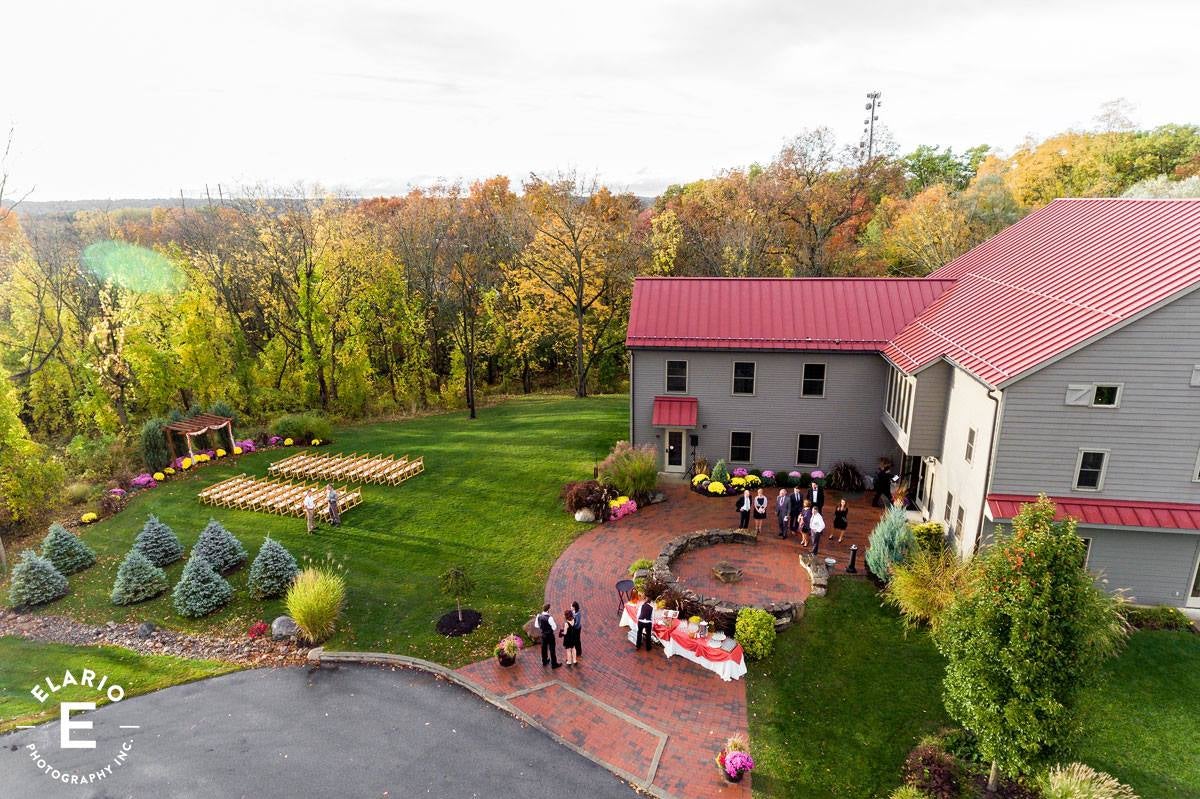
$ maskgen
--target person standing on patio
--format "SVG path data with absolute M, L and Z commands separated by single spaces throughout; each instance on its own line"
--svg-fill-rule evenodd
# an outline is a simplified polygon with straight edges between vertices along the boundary
M 536 618 L 536 622 L 540 633 L 541 645 L 541 651 L 543 666 L 550 665 L 555 669 L 559 668 L 562 664 L 557 661 L 556 639 L 557 626 L 554 618 L 550 611 L 550 604 L 546 603 Z
M 810 523 L 814 508 L 809 500 L 805 498 L 802 505 L 800 533 L 801 531 L 801 544 L 804 548 L 809 546 L 809 540 L 808 536 L 811 531 Z
M 745 489 L 742 496 L 735 504 L 735 509 L 740 513 L 739 529 L 748 529 L 750 517 L 753 505 L 750 490 Z
M 580 630 L 578 621 L 573 610 L 569 608 L 564 611 L 564 632 L 563 636 L 564 650 L 564 665 L 573 666 L 578 664 L 578 652 L 580 641 Z
M 310 489 L 306 491 L 303 500 L 303 507 L 306 519 L 307 531 L 310 534 L 314 532 L 316 524 L 316 501 L 313 491 Z
M 337 490 L 331 484 L 327 484 L 326 489 L 326 496 L 328 504 L 330 525 L 335 527 L 340 526 L 339 497 Z
M 838 532 L 838 537 L 837 542 L 842 543 L 846 531 L 848 527 L 848 502 L 842 497 L 839 501 L 834 513 L 834 527 Z
M 762 488 L 759 488 L 753 502 L 753 514 L 755 522 L 755 535 L 761 535 L 762 531 L 763 521 L 767 517 L 768 500 Z
M 892 505 L 892 484 L 891 461 L 882 457 L 879 461 L 879 468 L 873 479 L 872 486 L 875 493 L 872 501 L 873 506 L 888 508 Z
M 635 642 L 635 650 L 640 650 L 644 637 L 646 651 L 651 651 L 652 641 L 653 611 L 654 607 L 649 598 L 644 598 L 643 602 L 639 608 L 637 622 L 637 630 Z
M 576 623 L 580 631 L 582 630 L 582 625 L 583 615 L 579 601 L 572 601 L 572 608 L 575 618 Z M 581 654 L 581 644 L 577 644 L 576 649 L 576 662 Z
M 812 548 L 811 552 L 814 557 L 818 555 L 821 538 L 826 526 L 824 519 L 819 509 L 814 507 L 810 516 L 809 524 L 812 540 Z
M 779 530 L 779 538 L 786 539 L 788 531 L 790 500 L 785 489 L 780 488 L 776 502 L 776 513 Z
M 799 532 L 804 503 L 804 496 L 799 486 L 794 486 L 791 494 L 789 498 L 789 527 L 792 534 L 795 535 Z
M 810 487 L 807 497 L 811 504 L 816 510 L 823 511 L 823 507 L 825 499 L 825 492 L 823 487 L 819 485 L 817 481 L 813 480 Z

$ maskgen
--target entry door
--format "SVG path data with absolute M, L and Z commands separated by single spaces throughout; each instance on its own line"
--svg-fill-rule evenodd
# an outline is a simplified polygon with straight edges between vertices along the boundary
M 664 442 L 664 456 L 665 472 L 685 472 L 685 434 L 683 430 L 667 430 Z
M 1191 591 L 1187 603 L 1188 607 L 1200 607 L 1200 558 L 1198 558 L 1193 580 Z

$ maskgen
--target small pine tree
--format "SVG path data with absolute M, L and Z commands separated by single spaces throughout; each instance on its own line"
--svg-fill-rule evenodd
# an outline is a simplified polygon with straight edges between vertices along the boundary
M 125 605 L 140 602 L 157 596 L 166 591 L 169 585 L 165 572 L 151 561 L 141 550 L 134 548 L 127 555 L 119 567 L 112 591 L 111 600 L 115 605 Z
M 299 572 L 297 561 L 286 548 L 268 536 L 264 541 L 250 569 L 249 576 L 249 587 L 252 596 L 257 599 L 279 596 L 285 593 Z
M 725 462 L 723 459 L 719 459 L 713 468 L 710 477 L 713 482 L 719 482 L 727 486 L 729 486 L 730 474 Z
M 191 618 L 199 618 L 216 610 L 228 603 L 234 593 L 231 586 L 196 549 L 194 549 L 172 594 L 174 607 L 180 615 Z
M 171 459 L 168 448 L 167 441 L 168 432 L 165 428 L 167 421 L 161 418 L 153 418 L 146 421 L 141 429 L 140 442 L 142 458 L 147 468 L 152 472 L 160 470 L 170 464 Z
M 888 581 L 892 564 L 904 562 L 916 544 L 915 538 L 907 523 L 907 513 L 902 507 L 893 506 L 887 509 L 869 537 L 865 559 L 872 573 L 882 580 Z
M 68 589 L 68 579 L 56 569 L 51 561 L 39 555 L 32 550 L 24 550 L 21 555 L 21 559 L 13 569 L 9 591 L 9 602 L 15 607 L 29 607 L 46 603 L 65 595 Z
M 211 519 L 200 535 L 193 549 L 193 557 L 198 554 L 220 573 L 225 573 L 243 565 L 248 558 L 248 554 L 242 543 L 215 519 Z
M 96 560 L 95 553 L 79 538 L 58 523 L 53 523 L 42 543 L 41 555 L 50 561 L 59 572 L 64 575 L 71 574 L 87 568 L 94 564 Z
M 147 520 L 142 530 L 135 539 L 134 548 L 142 553 L 155 566 L 164 567 L 179 560 L 184 555 L 184 548 L 173 530 L 155 516 L 151 515 Z

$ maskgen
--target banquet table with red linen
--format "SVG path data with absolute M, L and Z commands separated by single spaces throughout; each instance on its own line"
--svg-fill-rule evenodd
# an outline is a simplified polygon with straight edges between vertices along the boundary
M 728 651 L 710 638 L 695 638 L 682 620 L 663 617 L 662 612 L 656 610 L 652 627 L 655 640 L 662 644 L 664 653 L 668 658 L 679 655 L 717 674 L 724 680 L 740 679 L 747 672 L 742 646 L 736 643 Z M 629 636 L 631 642 L 636 640 L 636 622 L 638 603 L 631 602 L 625 605 L 620 624 L 631 629 Z

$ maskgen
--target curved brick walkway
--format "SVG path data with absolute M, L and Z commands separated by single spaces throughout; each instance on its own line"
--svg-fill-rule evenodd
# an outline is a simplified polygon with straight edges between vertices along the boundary
M 557 613 L 576 600 L 586 609 L 581 665 L 553 670 L 542 666 L 537 651 L 527 651 L 513 668 L 503 669 L 492 659 L 465 666 L 459 673 L 492 693 L 504 697 L 564 739 L 574 743 L 632 782 L 678 798 L 750 797 L 749 779 L 735 785 L 724 781 L 712 760 L 726 736 L 748 732 L 745 680 L 729 682 L 681 658 L 665 659 L 660 652 L 634 652 L 619 624 L 615 583 L 637 557 L 655 557 L 667 540 L 695 529 L 737 526 L 729 500 L 699 497 L 679 483 L 664 487 L 669 501 L 645 509 L 616 523 L 595 526 L 573 542 L 551 569 L 545 596 Z M 879 516 L 865 502 L 855 501 L 851 513 L 851 529 L 843 544 L 821 545 L 844 568 L 850 543 L 865 548 L 866 534 Z M 798 561 L 800 546 L 794 538 L 783 542 L 764 528 L 764 536 L 755 547 L 764 563 Z M 828 504 L 830 521 L 836 496 Z

